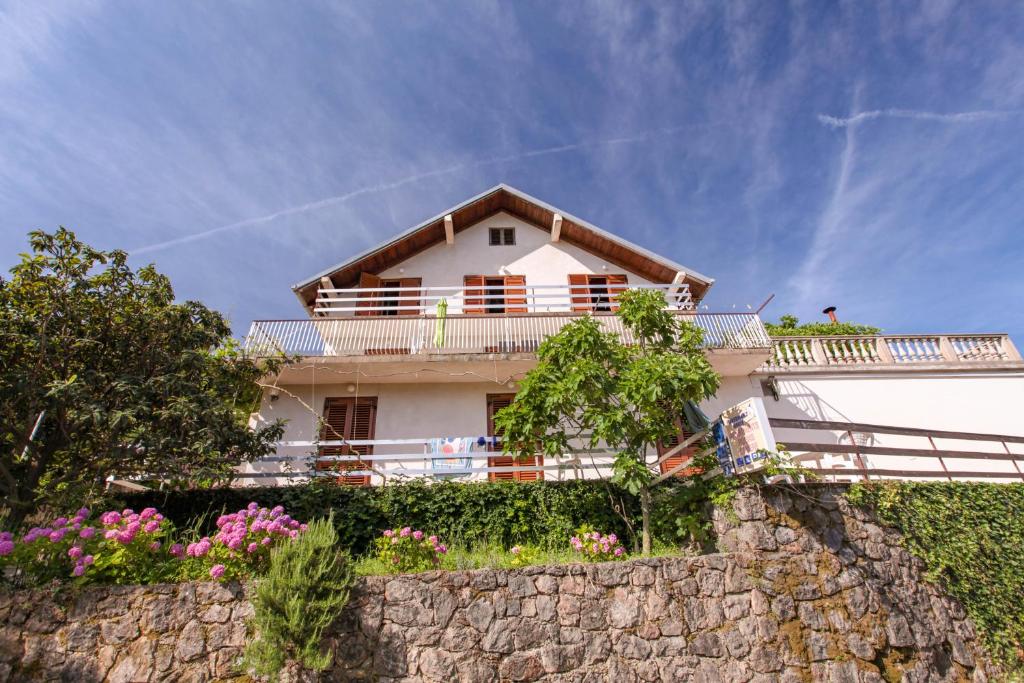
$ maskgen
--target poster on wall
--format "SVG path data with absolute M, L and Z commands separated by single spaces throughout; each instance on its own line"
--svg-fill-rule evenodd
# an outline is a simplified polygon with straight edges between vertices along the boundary
M 763 468 L 767 454 L 776 451 L 776 445 L 762 399 L 753 396 L 724 411 L 712 427 L 712 431 L 717 447 L 717 455 L 720 467 L 727 476 L 751 472 Z

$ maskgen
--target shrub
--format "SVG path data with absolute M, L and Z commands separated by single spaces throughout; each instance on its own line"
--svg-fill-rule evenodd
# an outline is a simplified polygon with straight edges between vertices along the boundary
M 216 580 L 232 580 L 258 574 L 267 566 L 272 548 L 276 542 L 297 538 L 300 533 L 306 531 L 306 526 L 286 515 L 282 506 L 267 509 L 252 501 L 247 507 L 231 514 L 221 515 L 216 520 L 217 531 L 212 538 L 204 537 L 188 545 L 185 551 L 187 569 L 184 574 L 198 577 L 204 569 L 208 569 L 209 576 Z
M 58 517 L 45 527 L 33 527 L 18 540 L 11 532 L 3 532 L 0 559 L 6 565 L 14 568 L 16 581 L 29 584 L 39 584 L 72 578 L 79 583 L 137 584 L 168 580 L 176 574 L 174 546 L 167 546 L 166 541 L 174 527 L 153 508 L 147 508 L 136 514 L 132 509 L 105 512 L 95 521 L 89 522 L 90 510 L 81 507 L 73 517 Z
M 423 571 L 438 568 L 441 558 L 447 551 L 447 547 L 434 535 L 426 536 L 421 530 L 414 530 L 407 526 L 400 529 L 387 529 L 375 542 L 377 558 L 387 567 L 396 572 L 403 573 Z
M 237 510 L 253 498 L 268 506 L 282 505 L 298 519 L 316 519 L 333 511 L 340 544 L 356 556 L 374 548 L 374 541 L 385 529 L 404 526 L 430 530 L 448 542 L 469 547 L 484 543 L 508 547 L 528 544 L 546 548 L 565 548 L 565 541 L 581 524 L 589 524 L 625 539 L 630 531 L 617 509 L 631 519 L 638 518 L 638 499 L 615 485 L 597 480 L 557 482 L 413 482 L 374 488 L 342 487 L 323 481 L 285 487 L 233 488 L 182 491 L 156 491 L 119 495 L 116 499 L 121 506 L 156 506 L 181 528 L 189 527 L 204 514 L 209 519 L 201 533 L 213 535 L 216 531 L 212 523 L 223 510 Z
M 0 565 L 11 568 L 9 575 L 17 584 L 39 585 L 56 580 L 72 580 L 80 584 L 141 584 L 193 578 L 235 579 L 259 574 L 267 565 L 272 548 L 282 540 L 292 540 L 306 528 L 285 514 L 283 508 L 265 509 L 251 502 L 247 508 L 217 519 L 218 532 L 212 538 L 204 537 L 186 546 L 178 542 L 174 525 L 151 506 L 136 514 L 130 507 L 121 511 L 109 510 L 90 522 L 90 510 L 82 507 L 73 517 L 59 517 L 44 527 L 33 527 L 19 539 L 11 532 L 0 532 Z
M 281 545 L 272 551 L 267 574 L 257 582 L 253 600 L 256 637 L 246 649 L 244 662 L 256 673 L 275 681 L 288 662 L 292 662 L 307 669 L 322 671 L 330 665 L 330 654 L 321 650 L 323 634 L 347 603 L 353 579 L 352 569 L 347 555 L 338 549 L 339 541 L 332 519 L 314 521 L 295 541 Z

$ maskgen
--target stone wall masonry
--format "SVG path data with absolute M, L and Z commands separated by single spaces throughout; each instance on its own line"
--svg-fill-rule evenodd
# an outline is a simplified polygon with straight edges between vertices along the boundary
M 424 681 L 687 681 L 984 681 L 992 672 L 962 606 L 922 579 L 923 566 L 899 546 L 899 536 L 846 504 L 837 487 L 809 486 L 798 489 L 765 488 L 742 491 L 730 512 L 716 511 L 713 519 L 723 553 L 684 558 L 655 558 L 613 563 L 415 574 L 361 579 L 326 643 L 335 652 L 335 663 L 323 680 Z M 236 666 L 247 638 L 245 620 L 253 613 L 242 585 L 192 584 L 90 589 L 62 595 L 42 591 L 0 592 L 0 680 L 147 681 L 244 680 Z

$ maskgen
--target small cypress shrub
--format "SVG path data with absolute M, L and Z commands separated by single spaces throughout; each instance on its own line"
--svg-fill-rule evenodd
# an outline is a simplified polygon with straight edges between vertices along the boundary
M 245 665 L 254 672 L 275 682 L 286 666 L 293 664 L 307 670 L 324 671 L 331 663 L 331 654 L 322 650 L 322 636 L 348 602 L 353 576 L 352 566 L 347 553 L 339 549 L 338 538 L 332 518 L 314 520 L 293 542 L 281 545 L 272 551 L 268 572 L 257 582 L 253 599 L 256 638 L 247 646 L 244 658 Z

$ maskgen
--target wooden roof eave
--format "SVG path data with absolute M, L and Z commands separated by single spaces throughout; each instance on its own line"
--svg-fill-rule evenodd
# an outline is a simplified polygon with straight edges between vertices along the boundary
M 504 211 L 549 233 L 555 212 L 562 216 L 561 239 L 653 282 L 670 283 L 681 272 L 695 302 L 702 299 L 714 280 L 666 259 L 505 185 L 499 185 L 400 234 L 388 241 L 295 285 L 293 291 L 308 310 L 313 306 L 322 278 L 328 277 L 336 287 L 354 286 L 360 272 L 380 272 L 445 241 L 444 218 L 452 215 L 454 232 L 458 233 L 496 213 Z

